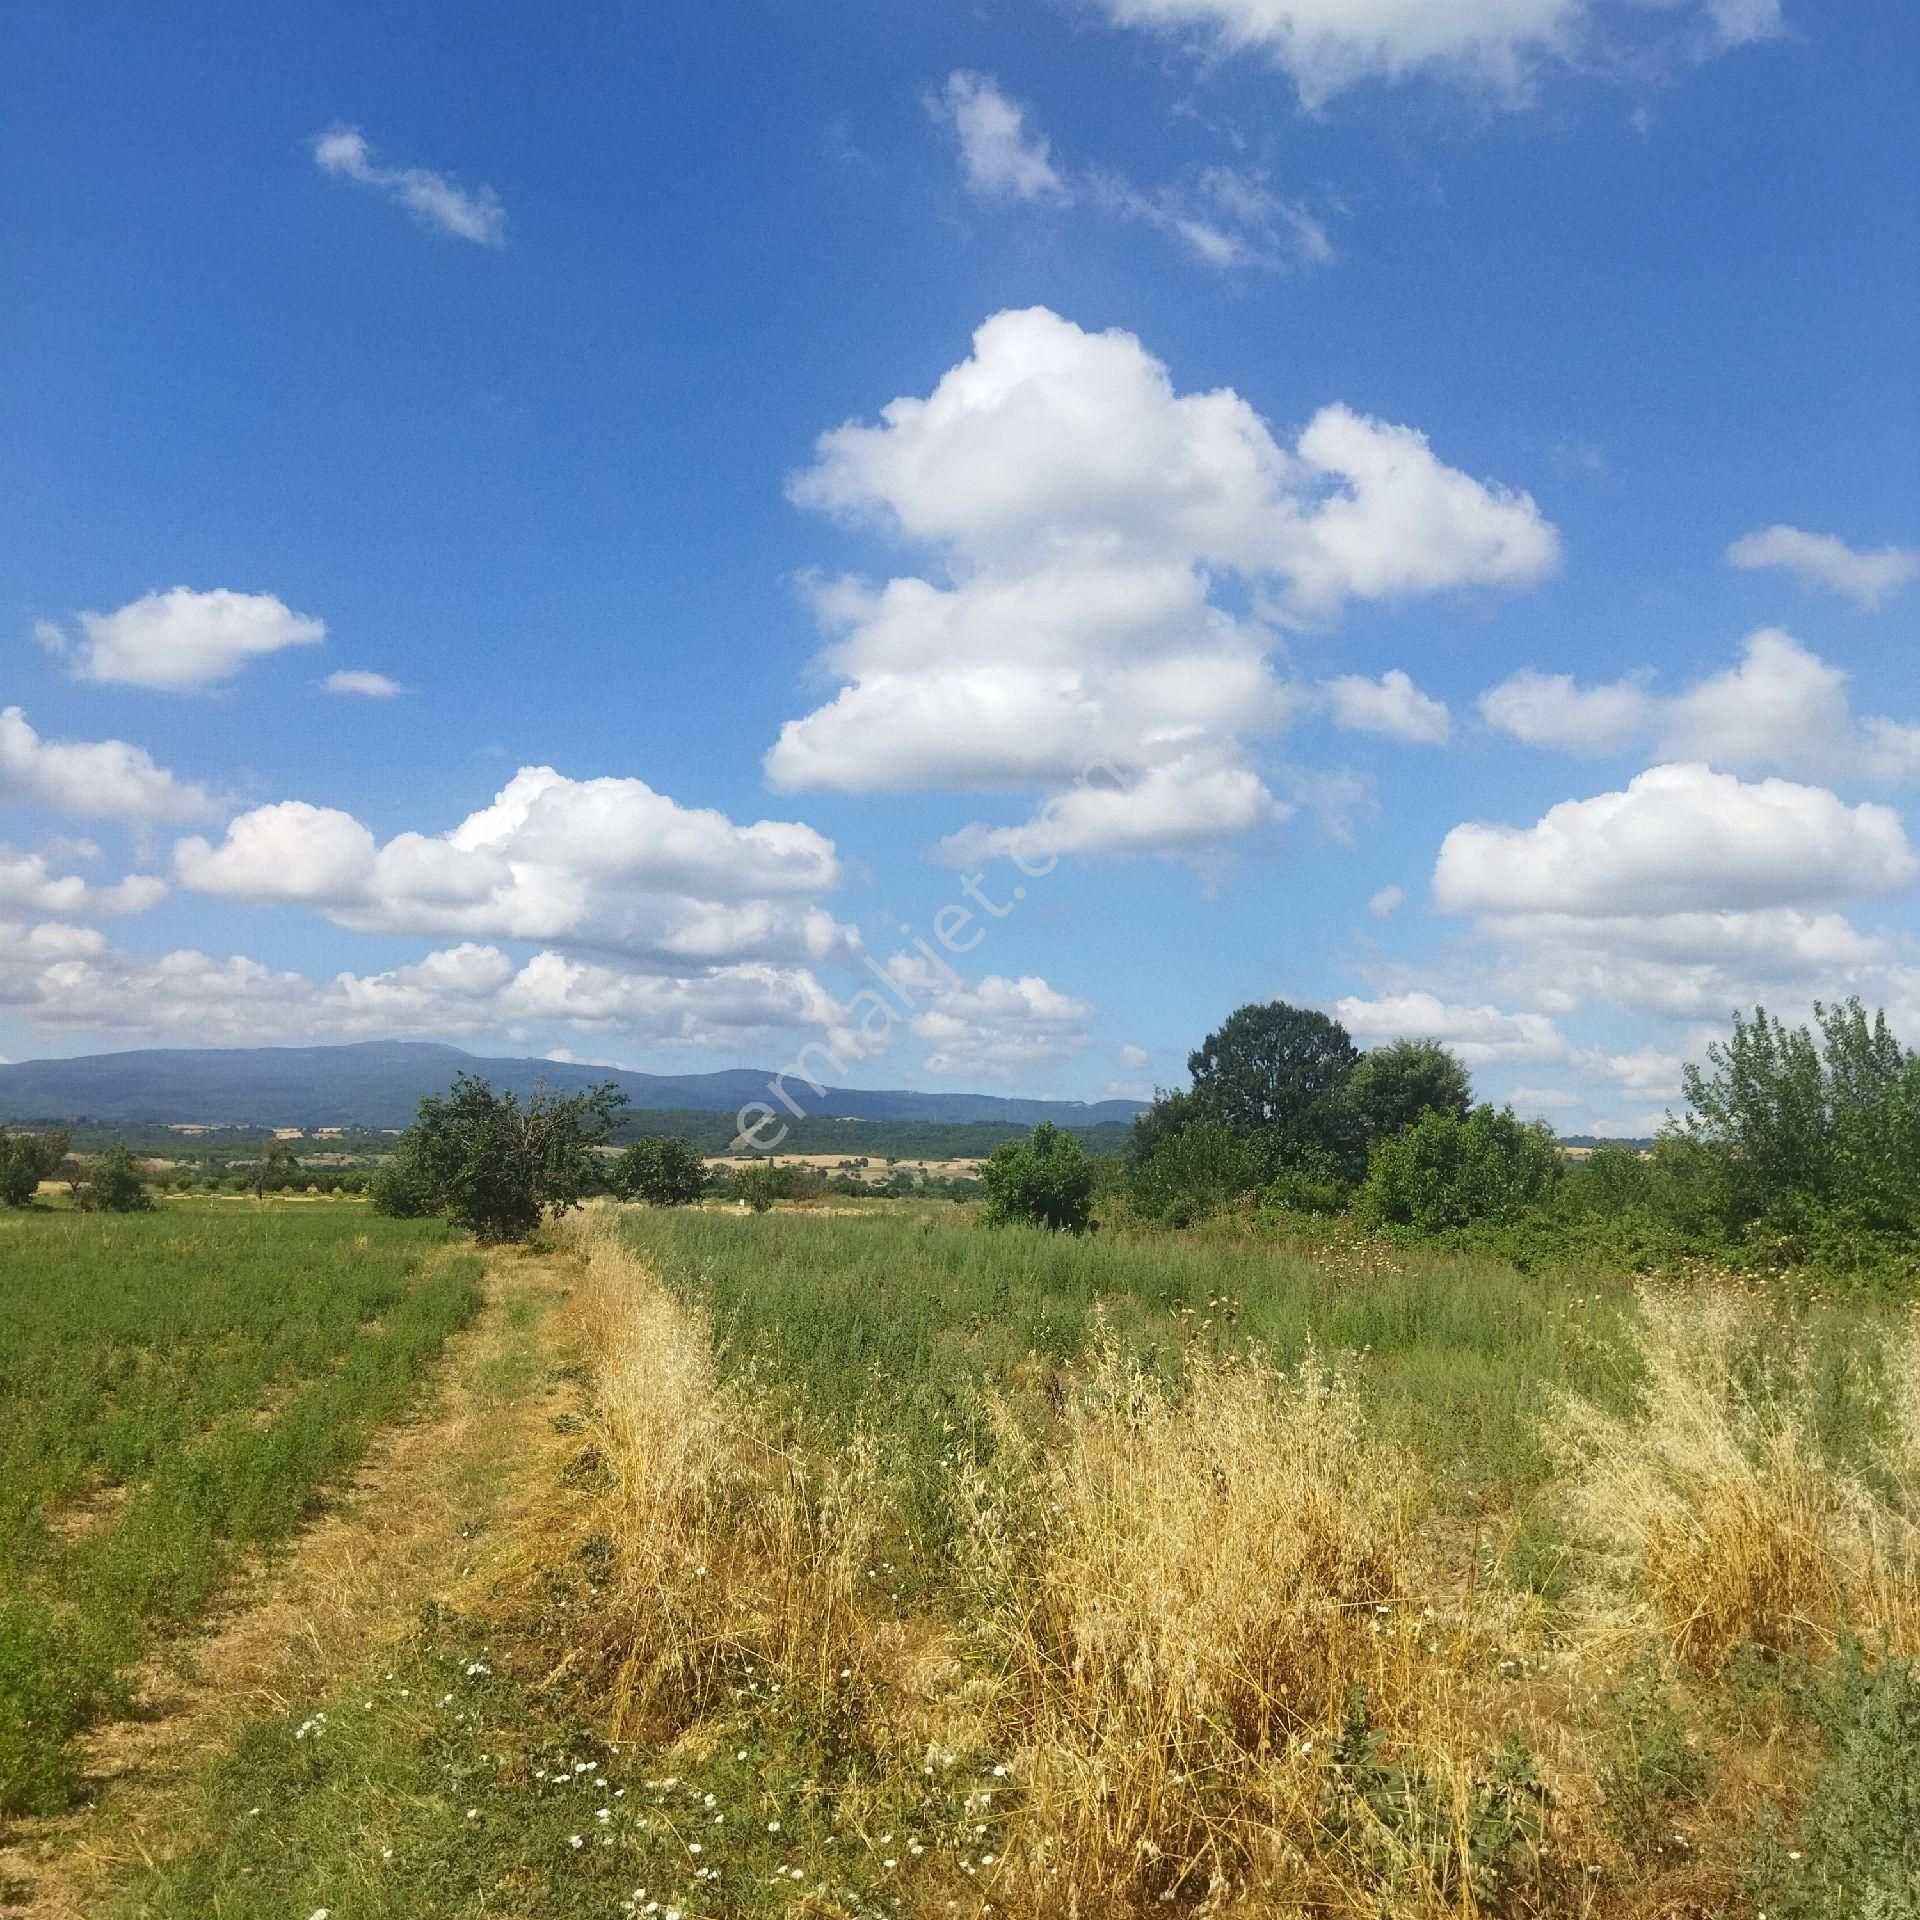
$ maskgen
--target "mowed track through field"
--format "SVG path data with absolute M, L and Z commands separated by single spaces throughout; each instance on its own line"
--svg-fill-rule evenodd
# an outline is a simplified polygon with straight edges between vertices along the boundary
M 540 1476 L 542 1434 L 551 1439 L 555 1365 L 542 1331 L 548 1307 L 561 1290 L 541 1262 L 501 1250 L 480 1267 L 472 1252 L 446 1244 L 429 1251 L 425 1281 L 457 1261 L 479 1281 L 474 1306 L 408 1382 L 400 1420 L 363 1435 L 356 1466 L 315 1517 L 274 1550 L 243 1546 L 189 1631 L 165 1636 L 123 1676 L 121 1706 L 68 1743 L 67 1759 L 78 1781 L 71 1809 L 0 1824 L 0 1912 L 13 1920 L 71 1920 L 92 1913 L 127 1869 L 163 1855 L 176 1824 L 174 1800 L 197 1766 L 254 1721 L 275 1715 L 367 1657 L 369 1648 L 404 1632 L 426 1602 L 450 1592 L 487 1561 L 493 1539 L 510 1531 L 520 1494 Z M 138 1495 L 87 1504 L 116 1517 Z M 263 1423 L 294 1396 L 282 1389 L 262 1413 Z

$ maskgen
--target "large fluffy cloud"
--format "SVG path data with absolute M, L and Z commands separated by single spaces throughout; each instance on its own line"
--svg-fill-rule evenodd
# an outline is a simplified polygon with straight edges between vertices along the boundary
M 1540 60 L 1575 54 L 1598 23 L 1622 32 L 1644 24 L 1652 11 L 1645 3 L 1611 8 L 1596 0 L 1101 0 L 1108 15 L 1122 25 L 1201 33 L 1227 48 L 1262 51 L 1287 73 L 1306 104 L 1313 107 L 1364 78 L 1398 79 L 1419 71 L 1437 71 L 1516 95 Z M 1780 0 L 1655 0 L 1655 7 L 1680 14 L 1683 35 L 1680 50 L 1694 58 L 1781 31 Z
M 1684 763 L 1651 768 L 1621 791 L 1558 804 L 1529 829 L 1463 824 L 1446 835 L 1434 873 L 1434 900 L 1446 912 L 1492 914 L 1558 913 L 1601 917 L 1812 906 L 1862 894 L 1886 894 L 1909 885 L 1920 870 L 1897 813 L 1880 805 L 1847 806 L 1831 792 L 1778 779 L 1749 783 L 1700 765 Z
M 1433 877 L 1436 906 L 1473 919 L 1468 975 L 1481 991 L 1557 1019 L 1597 1006 L 1629 1015 L 1720 1026 L 1733 1009 L 1761 1000 L 1785 1012 L 1849 993 L 1920 1018 L 1920 954 L 1896 934 L 1862 931 L 1843 910 L 1850 900 L 1895 894 L 1911 886 L 1920 870 L 1898 815 L 1882 805 L 1849 805 L 1828 790 L 1775 778 L 1753 782 L 1686 762 L 1653 768 L 1619 791 L 1559 804 L 1528 828 L 1462 825 L 1445 838 Z
M 1384 601 L 1464 586 L 1524 586 L 1554 570 L 1559 542 L 1531 499 L 1444 466 L 1420 434 L 1329 406 L 1286 448 L 1249 404 L 1230 390 L 1185 394 L 1132 334 L 1087 332 L 1043 308 L 997 315 L 927 397 L 891 401 L 876 424 L 848 424 L 821 437 L 813 464 L 790 483 L 793 500 L 930 549 L 939 576 L 814 583 L 815 606 L 832 639 L 824 663 L 846 683 L 830 702 L 784 727 L 765 764 L 776 786 L 880 790 L 930 786 L 1064 789 L 1095 766 L 1127 786 L 1154 774 L 1160 795 L 1189 777 L 1217 784 L 1249 739 L 1278 727 L 1297 700 L 1271 668 L 1272 630 L 1215 597 L 1229 583 L 1294 621 L 1328 619 L 1352 599 Z M 1272 817 L 1271 797 L 1235 817 Z M 1115 809 L 1116 846 L 1134 829 Z
M 151 592 L 111 613 L 83 612 L 77 616 L 81 637 L 74 654 L 74 671 L 83 678 L 173 691 L 202 689 L 230 678 L 249 660 L 291 647 L 321 643 L 326 633 L 324 622 L 293 611 L 274 595 L 177 587 L 165 592 Z M 42 641 L 58 652 L 72 645 L 59 627 L 43 622 L 39 630 Z
M 1581 687 L 1570 678 L 1523 670 L 1481 696 L 1480 710 L 1490 725 L 1532 745 L 1601 754 L 1649 741 L 1663 759 L 1699 760 L 1730 770 L 1778 769 L 1826 778 L 1894 784 L 1920 780 L 1920 726 L 1882 717 L 1855 717 L 1846 674 L 1776 628 L 1749 635 L 1738 664 L 1668 697 L 1657 694 L 1645 673 L 1594 687 Z
M 571 780 L 549 768 L 525 768 L 483 809 L 443 836 L 402 833 L 383 845 L 352 815 L 295 801 L 261 807 L 235 818 L 218 846 L 198 836 L 181 841 L 174 852 L 177 875 L 188 888 L 249 901 L 303 903 L 354 929 L 559 942 L 647 961 L 663 969 L 740 960 L 819 960 L 853 949 L 858 938 L 812 900 L 838 883 L 841 870 L 831 842 L 800 823 L 765 821 L 739 827 L 715 810 L 685 808 L 636 779 Z
M 12 706 L 0 711 L 0 804 L 12 802 L 88 818 L 117 818 L 135 821 L 186 821 L 206 816 L 214 807 L 209 793 L 159 767 L 146 750 L 118 740 L 88 742 L 44 740 L 31 726 L 21 708 Z

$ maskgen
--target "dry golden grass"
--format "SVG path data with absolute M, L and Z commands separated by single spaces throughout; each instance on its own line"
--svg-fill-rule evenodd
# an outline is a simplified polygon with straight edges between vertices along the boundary
M 1825 1654 L 1848 1632 L 1894 1654 L 1920 1651 L 1920 1533 L 1914 1521 L 1920 1488 L 1920 1346 L 1909 1340 L 1895 1360 L 1897 1444 L 1879 1484 L 1827 1461 L 1818 1442 L 1808 1388 L 1783 1364 L 1764 1405 L 1748 1397 L 1731 1377 L 1730 1358 L 1750 1341 L 1749 1308 L 1721 1294 L 1649 1295 L 1643 1299 L 1646 1381 L 1641 1408 L 1624 1419 L 1569 1400 L 1556 1424 L 1567 1451 L 1569 1502 L 1576 1525 L 1605 1555 L 1603 1580 L 1589 1597 L 1592 1623 L 1636 1631 L 1651 1621 L 1683 1660 L 1706 1673 L 1717 1672 L 1743 1643 L 1771 1652 Z
M 976 1745 L 979 1736 L 950 1632 L 872 1611 L 864 1589 L 889 1509 L 872 1446 L 859 1439 L 828 1451 L 785 1443 L 748 1389 L 720 1380 L 706 1320 L 661 1289 L 621 1245 L 607 1215 L 590 1211 L 569 1223 L 566 1242 L 579 1263 L 573 1306 L 582 1348 L 595 1357 L 587 1445 L 577 1471 L 530 1534 L 529 1571 L 588 1567 L 589 1601 L 543 1617 L 556 1654 L 547 1680 L 591 1708 L 610 1740 L 674 1738 L 695 1729 L 731 1677 L 752 1669 L 768 1687 L 834 1716 L 859 1715 L 877 1751 L 916 1771 L 930 1746 Z M 523 1580 L 522 1605 L 544 1599 Z
M 1554 1875 L 1542 1853 L 1548 1798 L 1515 1781 L 1510 1795 L 1495 1784 L 1494 1746 L 1515 1723 L 1515 1700 L 1498 1698 L 1501 1650 L 1520 1644 L 1527 1608 L 1509 1588 L 1480 1582 L 1434 1522 L 1415 1463 L 1368 1432 L 1356 1399 L 1336 1374 L 1311 1361 L 1287 1375 L 1248 1359 L 1195 1358 L 1176 1393 L 1104 1347 L 1072 1389 L 1054 1431 L 1030 1441 L 1013 1489 L 972 1493 L 986 1570 L 984 1615 L 1010 1681 L 1001 1702 L 1024 1800 L 1002 1899 L 1035 1916 L 1156 1911 L 1172 1900 L 1218 1912 L 1432 1915 L 1480 1912 L 1482 1897 L 1522 1901 Z M 1348 1716 L 1362 1699 L 1370 1736 L 1358 1739 Z
M 763 1404 L 717 1375 L 705 1320 L 659 1288 L 593 1214 L 569 1225 L 582 1347 L 596 1358 L 586 1468 L 555 1504 L 528 1571 L 594 1562 L 590 1597 L 527 1587 L 555 1648 L 550 1678 L 613 1738 L 702 1744 L 701 1719 L 749 1669 L 832 1716 L 880 1771 L 870 1790 L 907 1789 L 935 1754 L 1002 1755 L 1012 1814 L 976 1882 L 999 1911 L 1047 1917 L 1161 1911 L 1169 1898 L 1221 1912 L 1458 1915 L 1540 1879 L 1546 1795 L 1494 1785 L 1502 1720 L 1500 1656 L 1522 1626 L 1523 1604 L 1507 1587 L 1472 1580 L 1457 1546 L 1431 1525 L 1413 1462 L 1368 1434 L 1353 1394 L 1317 1363 L 1285 1376 L 1251 1361 L 1198 1357 L 1174 1392 L 1105 1346 L 1055 1396 L 995 1404 L 992 1464 L 955 1463 L 961 1571 L 941 1615 L 909 1618 L 874 1604 L 865 1577 L 889 1519 L 873 1447 L 858 1440 L 826 1456 L 772 1445 Z M 1358 1688 L 1370 1733 L 1348 1729 Z

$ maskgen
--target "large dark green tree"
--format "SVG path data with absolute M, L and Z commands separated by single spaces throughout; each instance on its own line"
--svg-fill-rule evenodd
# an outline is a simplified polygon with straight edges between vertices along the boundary
M 1363 1053 L 1348 1082 L 1348 1100 L 1368 1143 L 1392 1138 L 1429 1111 L 1464 1119 L 1472 1107 L 1470 1074 L 1456 1056 L 1439 1042 L 1429 1039 L 1402 1039 Z
M 1188 1058 L 1193 1118 L 1207 1117 L 1259 1145 L 1269 1172 L 1326 1170 L 1355 1178 L 1364 1167 L 1364 1141 L 1345 1094 L 1360 1054 L 1344 1027 L 1323 1013 L 1277 1001 L 1241 1007 Z
M 496 1094 L 484 1078 L 461 1073 L 445 1096 L 422 1098 L 415 1123 L 401 1139 L 394 1158 L 396 1199 L 423 1200 L 485 1242 L 518 1241 L 533 1233 L 545 1219 L 571 1208 L 596 1188 L 595 1148 L 609 1136 L 627 1097 L 611 1082 L 563 1098 L 540 1088 L 523 1104 L 512 1091 Z

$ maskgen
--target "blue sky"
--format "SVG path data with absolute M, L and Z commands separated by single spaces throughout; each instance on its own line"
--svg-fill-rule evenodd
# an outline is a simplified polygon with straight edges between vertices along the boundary
M 1836 0 L 1027 0 L 939 10 L 892 5 L 141 7 L 12 6 L 0 74 L 1 392 L 0 1055 L 401 1035 L 671 1069 L 782 1061 L 812 1044 L 838 1081 L 1097 1094 L 1178 1082 L 1186 1051 L 1239 1002 L 1280 995 L 1336 1009 L 1363 1042 L 1431 1032 L 1463 1050 L 1483 1091 L 1577 1128 L 1640 1132 L 1732 1007 L 1860 992 L 1920 1040 L 1920 693 L 1912 660 L 1920 518 L 1920 26 L 1904 8 Z

